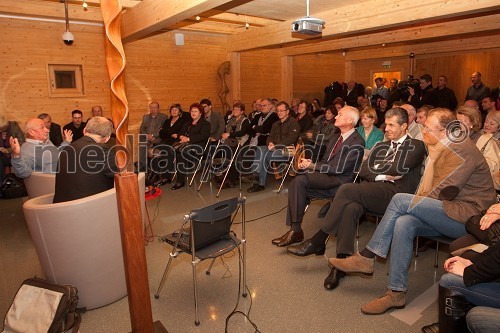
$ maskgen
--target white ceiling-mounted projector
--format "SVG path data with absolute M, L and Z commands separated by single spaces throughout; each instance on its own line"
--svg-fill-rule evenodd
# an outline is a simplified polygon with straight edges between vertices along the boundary
M 292 32 L 311 35 L 317 35 L 322 33 L 323 26 L 325 23 L 324 21 L 318 18 L 312 17 L 309 16 L 309 0 L 306 0 L 307 12 L 306 16 L 298 19 L 292 23 L 291 28 Z

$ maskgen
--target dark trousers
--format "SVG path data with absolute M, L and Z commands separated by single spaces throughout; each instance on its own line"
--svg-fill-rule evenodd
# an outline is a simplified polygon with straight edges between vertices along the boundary
M 292 222 L 297 222 L 301 223 L 303 219 L 307 198 L 332 198 L 341 184 L 335 175 L 329 175 L 317 172 L 298 174 L 288 186 L 288 203 L 286 224 L 290 226 Z
M 367 211 L 378 214 L 384 214 L 386 209 L 392 198 L 397 192 L 397 186 L 389 182 L 363 182 L 361 183 L 350 183 L 340 186 L 334 198 L 322 225 L 321 230 L 331 235 L 337 236 L 336 245 L 337 254 L 353 254 L 354 250 L 354 240 L 357 222 L 363 213 Z

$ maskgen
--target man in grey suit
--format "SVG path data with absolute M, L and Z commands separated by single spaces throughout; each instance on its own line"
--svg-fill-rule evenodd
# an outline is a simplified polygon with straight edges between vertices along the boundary
M 203 99 L 199 102 L 204 109 L 205 118 L 210 124 L 211 129 L 210 134 L 210 141 L 215 142 L 221 139 L 222 133 L 224 133 L 225 128 L 225 124 L 223 115 L 219 112 L 212 110 L 212 102 L 208 99 Z
M 157 144 L 161 142 L 161 138 L 159 136 L 159 132 L 162 126 L 164 121 L 167 119 L 167 115 L 158 111 L 160 111 L 160 107 L 158 102 L 151 102 L 149 105 L 149 113 L 143 116 L 142 122 L 140 127 L 139 146 L 139 170 L 144 171 L 147 165 L 147 161 L 148 151 L 152 148 L 154 144 Z

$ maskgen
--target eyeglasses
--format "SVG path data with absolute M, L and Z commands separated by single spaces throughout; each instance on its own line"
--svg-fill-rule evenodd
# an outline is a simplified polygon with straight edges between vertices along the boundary
M 208 108 L 210 106 L 208 105 L 202 105 L 203 108 Z
M 424 131 L 428 133 L 431 133 L 432 131 L 432 130 L 427 127 L 424 126 L 422 129 L 422 131 Z M 440 131 L 438 132 L 445 131 L 444 127 L 443 129 L 435 130 L 434 131 Z

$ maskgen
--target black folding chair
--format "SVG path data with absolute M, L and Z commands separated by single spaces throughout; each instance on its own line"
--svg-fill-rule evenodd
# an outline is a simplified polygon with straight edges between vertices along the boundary
M 241 244 L 242 250 L 238 258 L 241 259 L 242 277 L 242 296 L 246 298 L 246 249 L 245 226 L 245 203 L 246 199 L 243 197 L 237 197 L 216 203 L 206 207 L 194 210 L 185 216 L 181 229 L 160 238 L 161 241 L 165 241 L 173 246 L 170 256 L 156 294 L 154 298 L 159 298 L 159 294 L 166 282 L 167 274 L 173 259 L 177 257 L 179 253 L 184 253 L 191 254 L 192 258 L 192 268 L 194 291 L 195 313 L 195 325 L 199 325 L 198 308 L 197 282 L 196 275 L 196 265 L 203 260 L 209 259 L 213 260 L 206 272 L 208 276 L 215 259 L 235 249 L 239 250 Z M 240 240 L 230 229 L 231 225 L 237 212 L 241 207 L 241 216 L 242 236 Z M 207 234 L 217 237 L 212 240 Z

